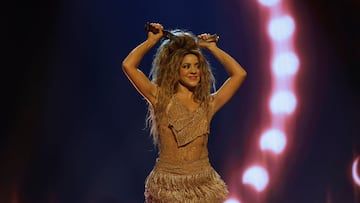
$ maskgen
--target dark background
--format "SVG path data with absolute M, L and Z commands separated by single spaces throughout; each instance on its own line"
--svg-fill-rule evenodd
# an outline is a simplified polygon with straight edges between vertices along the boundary
M 146 104 L 121 71 L 121 62 L 131 49 L 147 38 L 142 26 L 147 22 L 160 22 L 167 28 L 183 28 L 197 34 L 205 32 L 217 33 L 222 37 L 218 45 L 233 55 L 247 70 L 248 76 L 243 86 L 230 102 L 216 115 L 212 123 L 212 133 L 209 144 L 210 156 L 214 167 L 228 183 L 231 176 L 227 173 L 231 167 L 244 167 L 241 160 L 246 160 L 248 143 L 261 127 L 257 124 L 266 119 L 265 107 L 270 81 L 268 66 L 269 46 L 260 16 L 264 15 L 255 1 L 153 1 L 135 0 L 131 1 L 57 0 L 53 1 L 14 1 L 3 4 L 2 31 L 4 35 L 2 42 L 1 93 L 2 102 L 1 109 L 2 122 L 0 142 L 0 203 L 22 202 L 35 203 L 93 203 L 143 202 L 144 180 L 153 166 L 156 153 L 145 125 Z M 294 143 L 287 153 L 279 187 L 273 185 L 264 201 L 268 203 L 318 203 L 322 202 L 345 203 L 360 202 L 358 196 L 360 188 L 353 185 L 350 172 L 352 160 L 360 153 L 360 95 L 358 70 L 360 66 L 360 2 L 356 0 L 333 1 L 317 0 L 287 1 L 296 22 L 296 32 L 295 47 L 300 57 L 301 63 L 296 82 L 299 104 L 293 123 Z M 226 74 L 212 56 L 208 55 L 219 85 L 225 80 Z M 144 59 L 141 65 L 143 72 L 148 73 L 154 49 Z

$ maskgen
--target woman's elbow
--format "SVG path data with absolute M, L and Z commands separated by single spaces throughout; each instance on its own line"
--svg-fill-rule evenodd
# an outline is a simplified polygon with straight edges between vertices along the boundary
M 240 78 L 245 79 L 247 77 L 247 73 L 246 70 L 242 69 L 241 68 L 238 74 Z
M 126 72 L 128 69 L 129 71 L 130 65 L 126 60 L 124 60 L 121 65 L 122 69 L 122 70 Z

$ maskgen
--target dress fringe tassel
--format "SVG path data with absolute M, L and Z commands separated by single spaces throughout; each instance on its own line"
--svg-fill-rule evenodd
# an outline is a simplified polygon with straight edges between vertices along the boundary
M 204 159 L 189 164 L 175 165 L 158 160 L 154 168 L 146 179 L 145 188 L 145 202 L 148 203 L 221 203 L 226 199 L 228 192 L 226 185 L 219 175 L 211 166 L 208 159 Z

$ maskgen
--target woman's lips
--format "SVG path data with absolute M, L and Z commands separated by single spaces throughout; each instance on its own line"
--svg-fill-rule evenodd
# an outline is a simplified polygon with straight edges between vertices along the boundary
M 187 77 L 191 80 L 197 80 L 198 76 L 189 76 Z

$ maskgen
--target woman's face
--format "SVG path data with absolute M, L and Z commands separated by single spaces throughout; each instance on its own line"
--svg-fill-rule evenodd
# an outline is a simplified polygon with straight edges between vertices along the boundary
M 200 81 L 201 73 L 199 65 L 199 60 L 197 56 L 193 54 L 187 54 L 183 59 L 180 68 L 180 84 L 190 89 L 192 89 L 196 87 L 199 83 Z

